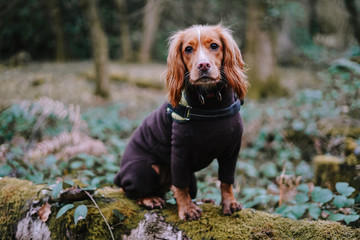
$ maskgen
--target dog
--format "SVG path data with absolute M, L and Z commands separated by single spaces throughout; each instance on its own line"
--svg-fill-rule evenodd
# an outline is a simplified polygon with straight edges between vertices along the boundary
M 139 205 L 151 208 L 161 208 L 165 207 L 164 194 L 171 189 L 177 202 L 179 218 L 183 220 L 198 220 L 201 215 L 201 209 L 192 201 L 196 196 L 197 190 L 195 172 L 205 168 L 216 158 L 219 164 L 218 176 L 220 181 L 222 212 L 226 215 L 230 215 L 235 212 L 241 210 L 241 205 L 237 202 L 233 193 L 234 176 L 237 158 L 240 150 L 243 125 L 239 111 L 241 102 L 245 97 L 248 85 L 241 53 L 229 29 L 220 25 L 194 25 L 184 30 L 178 31 L 169 38 L 169 46 L 167 62 L 166 83 L 168 91 L 168 101 L 148 116 L 132 136 L 125 150 L 121 163 L 120 171 L 116 174 L 114 182 L 123 189 L 127 197 L 137 200 Z

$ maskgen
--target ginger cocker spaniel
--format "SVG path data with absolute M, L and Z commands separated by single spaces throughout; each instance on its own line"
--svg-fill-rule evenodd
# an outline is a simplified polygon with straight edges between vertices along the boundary
M 144 206 L 152 208 L 161 208 L 165 207 L 164 194 L 171 189 L 177 202 L 179 218 L 185 220 L 197 220 L 201 215 L 201 209 L 191 200 L 196 197 L 197 187 L 195 173 L 209 165 L 216 158 L 219 166 L 218 173 L 222 199 L 221 203 L 225 216 L 242 209 L 237 202 L 233 193 L 234 176 L 236 163 L 240 148 L 243 126 L 239 112 L 241 103 L 245 96 L 248 84 L 244 72 L 244 64 L 241 53 L 232 36 L 230 30 L 220 25 L 211 26 L 195 25 L 187 29 L 177 32 L 170 37 L 167 64 L 166 81 L 168 92 L 168 101 L 148 116 L 134 133 L 129 142 L 122 158 L 120 170 L 117 174 L 114 181 L 118 186 L 122 187 L 128 197 L 137 200 L 138 204 Z

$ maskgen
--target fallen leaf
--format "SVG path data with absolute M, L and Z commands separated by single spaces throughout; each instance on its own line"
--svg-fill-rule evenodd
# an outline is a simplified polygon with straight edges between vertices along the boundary
M 44 222 L 46 222 L 48 220 L 49 216 L 51 213 L 51 205 L 46 202 L 47 203 L 43 204 L 41 208 L 39 209 L 38 214 L 39 218 Z

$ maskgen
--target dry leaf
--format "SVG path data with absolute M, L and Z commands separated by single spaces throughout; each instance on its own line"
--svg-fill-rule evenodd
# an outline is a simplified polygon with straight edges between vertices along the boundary
M 51 205 L 46 202 L 47 203 L 43 204 L 41 208 L 39 209 L 38 214 L 39 218 L 44 222 L 46 222 L 48 220 L 49 216 L 51 213 Z

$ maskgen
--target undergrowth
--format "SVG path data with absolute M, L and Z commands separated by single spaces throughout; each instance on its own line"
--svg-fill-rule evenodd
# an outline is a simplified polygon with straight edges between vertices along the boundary
M 351 158 L 354 165 L 360 165 L 360 134 L 353 130 L 360 125 L 360 71 L 359 65 L 347 59 L 340 59 L 332 64 L 327 72 L 323 72 L 320 77 L 326 83 L 322 89 L 310 89 L 300 90 L 293 96 L 286 99 L 271 100 L 263 103 L 247 101 L 241 111 L 245 127 L 242 147 L 236 169 L 235 192 L 245 207 L 265 210 L 295 219 L 327 219 L 359 226 L 360 196 L 357 189 L 345 182 L 338 182 L 334 191 L 312 184 L 314 175 L 311 161 L 314 156 L 327 154 L 343 158 Z M 112 183 L 114 175 L 119 169 L 119 163 L 128 139 L 135 128 L 140 124 L 141 120 L 133 121 L 119 114 L 124 107 L 121 103 L 98 108 L 91 109 L 81 114 L 78 106 L 66 106 L 62 103 L 48 98 L 42 98 L 34 102 L 26 101 L 15 103 L 0 112 L 0 176 L 9 176 L 28 179 L 37 183 L 47 182 L 49 185 L 76 178 L 91 188 L 95 188 L 107 183 Z M 220 203 L 219 183 L 217 179 L 217 165 L 216 161 L 205 170 L 198 173 L 198 198 L 211 198 Z M 351 150 L 345 148 L 345 143 L 348 138 L 352 139 L 355 145 Z

